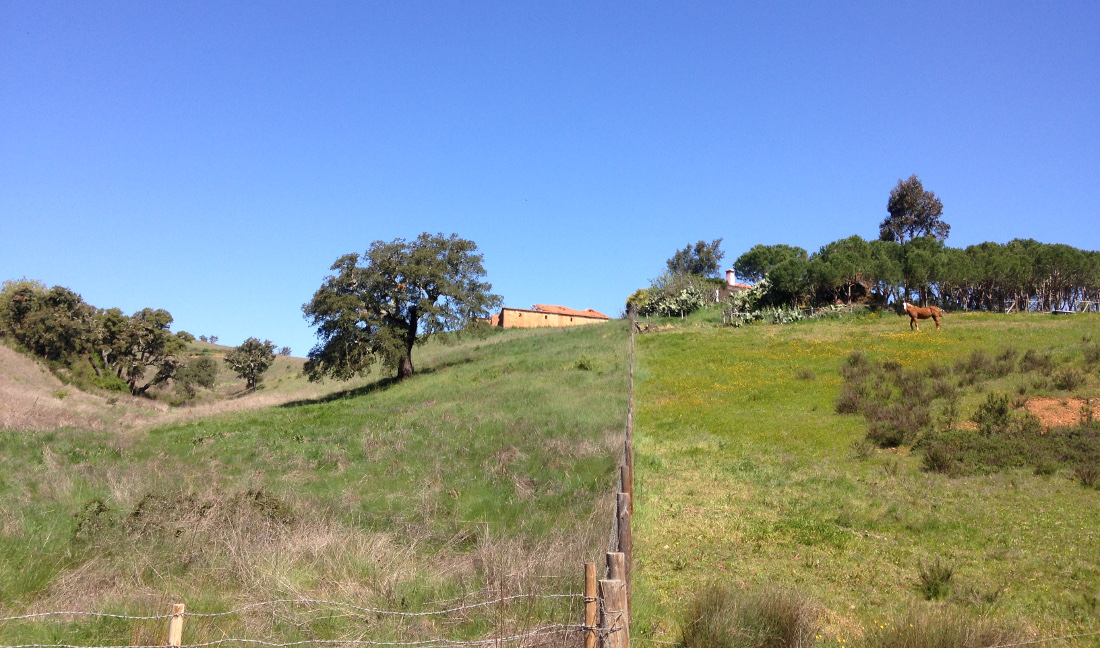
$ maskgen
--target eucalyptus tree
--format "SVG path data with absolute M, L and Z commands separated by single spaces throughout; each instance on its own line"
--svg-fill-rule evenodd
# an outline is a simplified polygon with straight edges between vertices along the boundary
M 932 237 L 942 243 L 949 235 L 950 225 L 942 220 L 943 205 L 933 192 L 925 190 L 917 175 L 911 175 L 906 181 L 899 180 L 895 188 L 891 191 L 887 207 L 889 215 L 880 225 L 880 240 L 895 241 L 903 244 L 920 237 Z
M 726 254 L 719 248 L 723 238 L 718 238 L 709 243 L 701 240 L 692 246 L 690 244 L 683 249 L 676 252 L 673 257 L 667 260 L 668 271 L 675 275 L 697 275 L 705 277 L 717 276 L 720 268 L 720 263 Z

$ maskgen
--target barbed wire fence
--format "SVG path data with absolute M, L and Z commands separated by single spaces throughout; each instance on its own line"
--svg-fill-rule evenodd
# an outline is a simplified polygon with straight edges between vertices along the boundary
M 309 598 L 277 599 L 252 603 L 221 612 L 189 612 L 183 603 L 174 603 L 170 613 L 144 615 L 72 610 L 36 612 L 0 617 L 0 630 L 13 623 L 52 620 L 71 622 L 80 619 L 94 619 L 136 622 L 161 622 L 167 638 L 162 644 L 135 640 L 128 644 L 102 645 L 38 642 L 0 644 L 0 648 L 201 648 L 226 645 L 259 646 L 266 648 L 290 648 L 298 646 L 360 646 L 415 647 L 485 646 L 534 648 L 583 644 L 585 648 L 629 648 L 630 573 L 631 565 L 631 524 L 633 485 L 633 430 L 634 348 L 637 319 L 632 311 L 629 316 L 630 332 L 628 397 L 624 437 L 617 463 L 616 507 L 609 534 L 603 578 L 597 579 L 595 563 L 584 562 L 584 594 L 570 593 L 501 595 L 493 599 L 426 611 L 406 611 L 367 607 L 345 602 Z M 400 637 L 390 640 L 364 637 L 365 627 L 354 636 L 303 639 L 283 642 L 245 637 L 226 636 L 192 643 L 183 643 L 185 621 L 233 620 L 265 610 L 292 607 L 314 613 L 298 626 L 339 617 L 353 621 L 357 619 L 365 626 L 378 619 L 406 621 L 434 619 L 470 620 L 469 612 L 501 609 L 493 636 L 465 640 L 438 637 L 410 640 Z M 573 623 L 532 622 L 530 613 L 515 631 L 508 631 L 502 608 L 516 604 L 527 604 L 529 613 L 533 604 L 541 601 L 567 602 L 568 616 L 578 621 Z M 315 616 L 321 610 L 343 612 L 337 615 Z

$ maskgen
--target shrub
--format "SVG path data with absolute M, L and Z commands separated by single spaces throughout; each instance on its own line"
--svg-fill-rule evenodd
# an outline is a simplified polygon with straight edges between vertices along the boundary
M 945 443 L 941 441 L 933 441 L 925 445 L 922 464 L 927 471 L 947 474 L 951 473 L 955 463 L 954 455 L 949 446 Z
M 884 448 L 895 447 L 913 442 L 920 430 L 928 427 L 931 423 L 931 411 L 926 407 L 914 407 L 900 402 L 886 406 L 878 406 L 866 408 L 865 413 L 870 421 L 867 438 L 879 446 Z
M 1027 372 L 1036 371 L 1043 375 L 1049 375 L 1055 365 L 1050 352 L 1041 352 L 1031 349 L 1025 352 L 1020 361 L 1019 366 L 1021 371 Z
M 810 644 L 818 630 L 818 609 L 800 594 L 772 587 L 741 591 L 729 585 L 722 584 L 709 587 L 698 594 L 684 612 L 681 623 L 683 645 L 688 648 L 797 648 Z
M 878 648 L 989 648 L 996 646 L 1017 644 L 1026 638 L 1025 634 L 1011 625 L 1007 625 L 1001 620 L 973 619 L 948 610 L 940 609 L 914 609 L 907 614 L 882 624 L 873 625 L 859 643 L 864 646 Z
M 919 589 L 926 600 L 937 600 L 944 597 L 950 591 L 950 582 L 953 575 L 953 566 L 949 564 L 944 564 L 938 556 L 935 561 L 927 564 L 922 561 L 918 565 Z
M 997 356 L 993 364 L 988 371 L 990 377 L 997 378 L 1001 378 L 1014 372 L 1016 367 L 1016 361 L 1018 353 L 1014 347 L 1007 347 Z
M 993 365 L 993 361 L 985 351 L 980 349 L 976 349 L 964 360 L 959 361 L 956 366 L 956 370 L 960 373 L 975 377 L 989 373 Z
M 984 435 L 988 436 L 996 432 L 1003 432 L 1008 426 L 1011 420 L 1011 415 L 1008 395 L 990 393 L 984 403 L 980 405 L 974 420 Z
M 1085 375 L 1080 371 L 1071 367 L 1064 367 L 1056 373 L 1053 378 L 1053 383 L 1056 388 L 1061 390 L 1070 391 L 1074 390 L 1081 386 L 1085 381 Z
M 849 353 L 845 358 L 845 363 L 850 367 L 854 367 L 867 366 L 870 362 L 866 354 L 862 351 L 857 350 Z
M 807 381 L 811 381 L 816 380 L 817 377 L 814 371 L 808 367 L 800 367 L 796 372 L 796 378 Z
M 1088 488 L 1094 488 L 1100 485 L 1100 469 L 1095 466 L 1078 466 L 1074 472 L 1074 476 L 1081 485 Z
M 940 364 L 933 364 L 928 367 L 927 371 L 929 376 L 934 379 L 940 379 L 945 378 L 950 375 L 950 369 L 944 365 Z
M 875 445 L 866 439 L 858 439 L 852 443 L 852 451 L 854 456 L 859 459 L 865 460 L 873 456 L 875 449 Z
M 1091 344 L 1083 347 L 1082 350 L 1085 362 L 1090 365 L 1100 363 L 1100 344 Z
M 842 387 L 841 392 L 836 401 L 835 406 L 836 412 L 842 414 L 848 414 L 857 413 L 861 411 L 863 404 L 863 397 L 858 387 L 848 384 Z
M 198 358 L 188 362 L 177 370 L 174 379 L 177 392 L 182 396 L 193 398 L 197 392 L 196 387 L 200 386 L 209 389 L 214 387 L 217 374 L 217 362 L 212 358 Z
M 945 379 L 940 378 L 934 380 L 932 384 L 932 394 L 934 398 L 941 398 L 952 399 L 956 397 L 957 393 L 957 388 Z
M 1040 476 L 1050 476 L 1055 474 L 1058 469 L 1058 464 L 1050 459 L 1044 458 L 1037 462 L 1034 470 L 1034 474 Z

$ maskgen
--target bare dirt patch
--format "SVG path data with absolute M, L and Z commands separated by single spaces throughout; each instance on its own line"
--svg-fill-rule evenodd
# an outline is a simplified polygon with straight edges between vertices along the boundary
M 1037 417 L 1045 428 L 1072 426 L 1080 422 L 1082 408 L 1090 405 L 1090 399 L 1072 398 L 1061 399 L 1057 398 L 1039 397 L 1029 399 L 1024 406 L 1029 412 Z

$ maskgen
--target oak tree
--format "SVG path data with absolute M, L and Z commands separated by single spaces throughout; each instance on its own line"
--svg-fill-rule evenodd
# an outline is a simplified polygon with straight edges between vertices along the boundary
M 246 389 L 253 391 L 262 380 L 262 376 L 275 360 L 275 344 L 268 340 L 260 341 L 256 338 L 250 337 L 239 346 L 233 349 L 226 354 L 224 361 L 238 376 L 246 381 Z
M 309 353 L 304 370 L 311 381 L 318 381 L 327 376 L 342 380 L 368 373 L 375 362 L 395 371 L 400 379 L 414 374 L 413 348 L 439 332 L 459 330 L 489 315 L 490 309 L 501 304 L 501 297 L 490 292 L 492 286 L 484 281 L 483 259 L 474 242 L 451 235 L 423 233 L 414 240 L 396 239 L 390 242 L 375 241 L 363 256 L 354 253 L 341 256 L 330 268 L 335 274 L 328 276 L 309 302 L 303 306 L 304 315 L 316 329 L 320 341 Z

